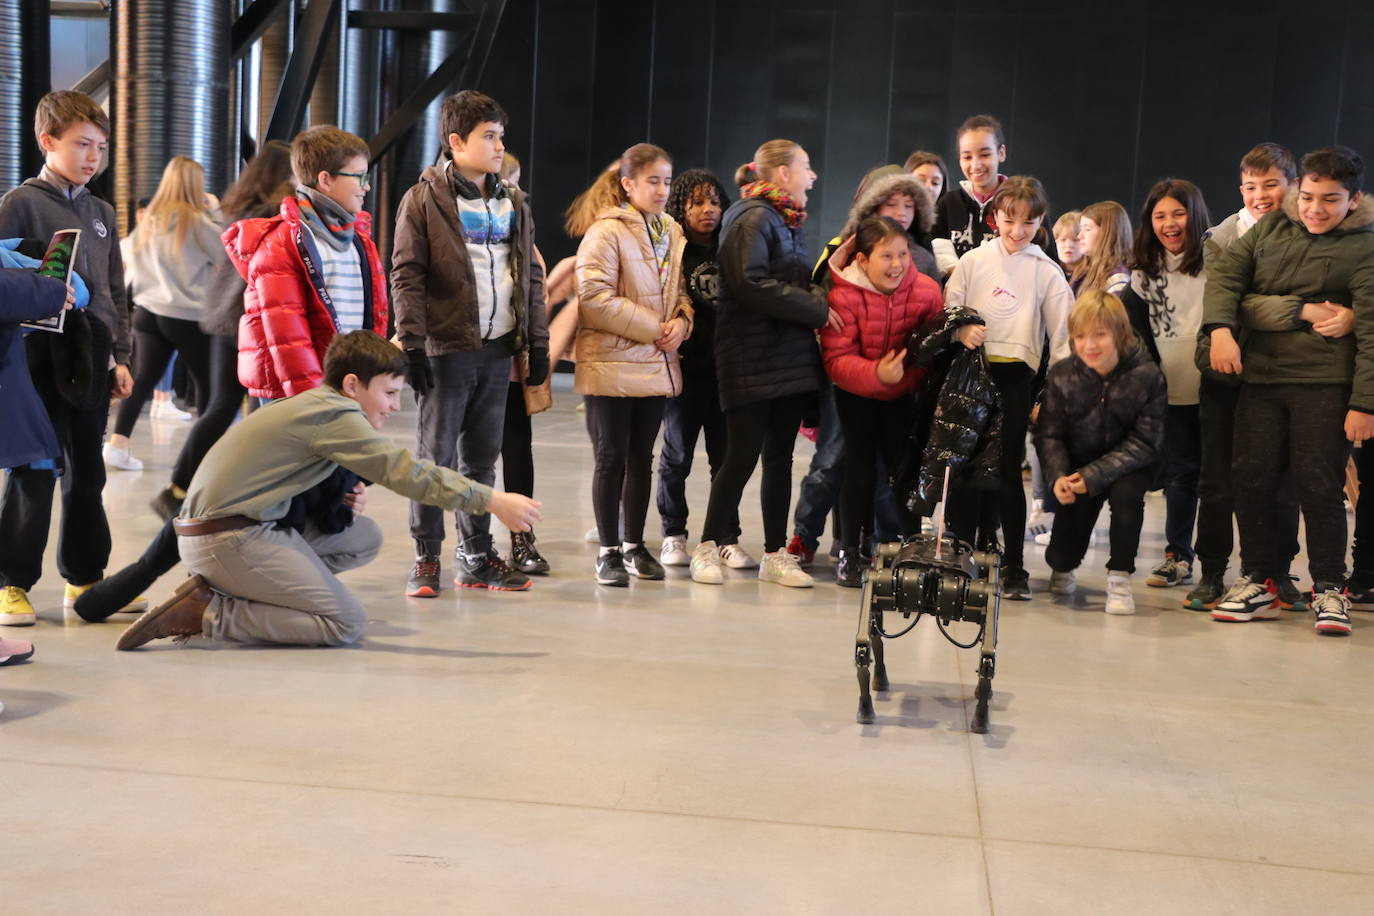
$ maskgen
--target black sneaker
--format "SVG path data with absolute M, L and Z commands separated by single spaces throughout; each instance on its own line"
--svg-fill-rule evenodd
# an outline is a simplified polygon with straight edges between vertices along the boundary
M 538 551 L 535 545 L 535 539 L 532 532 L 518 532 L 511 535 L 511 565 L 521 572 L 532 575 L 547 575 L 550 570 L 549 563 Z
M 437 555 L 425 555 L 417 557 L 406 585 L 405 593 L 406 597 L 436 597 L 441 590 L 440 581 L 440 561 Z
M 1001 588 L 1001 594 L 1004 599 L 1020 601 L 1028 601 L 1031 597 L 1028 572 L 1023 567 L 1008 567 L 1003 573 Z
M 164 523 L 169 519 L 175 517 L 179 512 L 184 500 L 175 496 L 172 486 L 168 485 L 161 490 L 157 494 L 150 502 L 150 507 Z
M 638 578 L 648 580 L 661 580 L 665 578 L 664 568 L 661 564 L 644 545 L 641 543 L 622 556 L 623 568 Z
M 1365 612 L 1374 611 L 1374 587 L 1358 585 L 1352 582 L 1347 587 L 1346 594 L 1352 610 Z
M 623 556 L 619 548 L 615 548 L 606 553 L 598 555 L 595 566 L 597 584 L 618 587 L 629 587 L 629 574 L 626 569 Z
M 1227 590 L 1224 584 L 1224 572 L 1209 573 L 1205 572 L 1201 576 L 1199 582 L 1186 596 L 1183 603 L 1184 608 L 1197 611 L 1211 611 L 1225 595 Z
M 532 584 L 528 576 L 512 568 L 494 551 L 470 557 L 460 551 L 457 556 L 459 572 L 454 584 L 462 588 L 483 589 L 499 591 L 519 591 L 528 590 Z
M 836 567 L 836 584 L 843 587 L 852 588 L 860 588 L 862 584 L 863 569 L 868 565 L 858 550 L 850 548 L 841 548 Z
M 1276 580 L 1279 602 L 1282 608 L 1298 612 L 1305 612 L 1309 606 L 1309 594 L 1301 590 L 1294 584 L 1294 576 L 1284 575 Z

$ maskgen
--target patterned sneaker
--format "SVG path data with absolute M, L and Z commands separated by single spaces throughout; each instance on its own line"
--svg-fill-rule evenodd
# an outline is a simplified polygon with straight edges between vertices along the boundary
M 1165 557 L 1163 561 L 1154 568 L 1146 580 L 1147 585 L 1153 587 L 1170 587 L 1183 584 L 1190 584 L 1192 580 L 1192 570 L 1191 563 L 1183 561 L 1170 552 Z
M 1032 506 L 1032 510 L 1027 519 L 1025 530 L 1025 539 L 1034 540 L 1037 535 L 1049 533 L 1054 521 L 1054 514 L 1045 510 L 1043 501 L 1035 500 Z
M 1301 613 L 1307 611 L 1310 602 L 1308 594 L 1297 587 L 1294 583 L 1294 577 L 1284 575 L 1276 582 L 1279 605 L 1285 609 Z
M 531 575 L 547 575 L 550 571 L 550 566 L 547 560 L 539 553 L 533 531 L 527 532 L 513 532 L 511 538 L 511 565 L 520 572 Z
M 36 613 L 27 598 L 26 590 L 15 586 L 7 586 L 0 589 L 0 625 L 9 626 L 30 626 L 36 623 Z
M 616 587 L 629 587 L 629 574 L 626 568 L 623 556 L 619 548 L 613 548 L 606 552 L 598 555 L 595 565 L 595 577 L 598 584 Z
M 1241 576 L 1212 611 L 1212 619 L 1222 622 L 1248 622 L 1252 620 L 1275 620 L 1280 614 L 1277 589 L 1271 580 L 1267 579 L 1262 583 L 1253 580 L 1248 576 Z
M 77 599 L 92 589 L 98 582 L 82 586 L 78 586 L 68 583 L 65 587 L 63 604 L 64 610 L 74 610 Z M 119 609 L 114 613 L 127 613 L 140 614 L 147 610 L 149 606 L 146 596 L 138 595 L 127 604 Z
M 686 538 L 679 536 L 669 536 L 664 538 L 661 546 L 659 559 L 662 565 L 677 567 L 688 566 L 691 561 L 691 554 L 687 549 Z
M 1332 636 L 1345 636 L 1350 634 L 1352 628 L 1349 613 L 1349 600 L 1341 590 L 1329 588 L 1314 596 L 1313 607 L 1316 613 L 1315 629 L 1318 634 Z
M 1075 593 L 1077 586 L 1075 573 L 1071 571 L 1062 572 L 1058 571 L 1051 571 L 1049 590 L 1052 595 L 1065 596 Z
M 1131 589 L 1131 573 L 1108 570 L 1106 585 L 1106 598 L 1104 608 L 1104 612 L 1109 615 L 1122 616 L 1134 615 L 1136 610 Z
M 1227 591 L 1224 585 L 1224 573 L 1208 573 L 1204 572 L 1201 576 L 1198 583 L 1186 596 L 1183 603 L 1184 608 L 1197 611 L 1209 611 L 1225 596 Z
M 690 562 L 690 574 L 693 581 L 704 584 L 723 584 L 724 581 L 720 553 L 714 541 L 703 541 L 694 549 Z
M 816 551 L 815 546 L 807 546 L 800 535 L 794 535 L 786 548 L 787 552 L 797 557 L 799 566 L 803 568 L 807 568 L 813 565 Z
M 405 596 L 410 597 L 422 597 L 429 598 L 436 597 L 441 590 L 440 579 L 440 558 L 436 555 L 425 555 L 416 558 L 415 562 L 405 587 Z
M 720 552 L 724 566 L 733 569 L 754 569 L 758 567 L 758 562 L 736 543 L 721 547 Z
M 468 557 L 460 551 L 457 555 L 459 574 L 455 580 L 455 585 L 463 588 L 482 589 L 497 591 L 523 591 L 531 588 L 532 583 L 529 577 L 512 568 L 496 553 L 492 551 L 472 557 Z
M 661 580 L 665 578 L 665 572 L 663 567 L 647 548 L 642 543 L 623 554 L 623 561 L 625 569 L 631 574 L 638 578 L 648 580 Z
M 793 588 L 811 588 L 814 584 L 813 578 L 800 568 L 799 561 L 795 555 L 783 550 L 765 554 L 758 575 L 759 581 L 770 582 Z

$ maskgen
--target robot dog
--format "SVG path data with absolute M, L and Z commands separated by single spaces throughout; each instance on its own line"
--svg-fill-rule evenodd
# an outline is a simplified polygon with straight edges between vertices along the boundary
M 864 725 L 876 721 L 870 688 L 882 692 L 890 686 L 884 662 L 883 638 L 893 639 L 909 633 L 925 614 L 934 618 L 944 638 L 959 648 L 980 647 L 979 676 L 975 692 L 976 706 L 970 730 L 981 735 L 988 731 L 988 706 L 992 693 L 999 608 L 1000 552 L 975 550 L 966 543 L 937 531 L 894 543 L 880 544 L 873 566 L 865 572 L 855 654 L 860 693 L 857 721 Z M 951 621 L 978 623 L 978 633 L 971 642 L 961 643 L 947 631 Z M 892 633 L 884 625 L 886 612 L 911 621 L 905 628 Z

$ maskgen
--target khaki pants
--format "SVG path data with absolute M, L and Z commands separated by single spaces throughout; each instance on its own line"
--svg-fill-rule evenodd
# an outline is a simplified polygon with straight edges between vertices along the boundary
M 207 579 L 215 594 L 206 612 L 204 636 L 212 639 L 245 642 L 335 646 L 358 641 L 368 620 L 365 607 L 336 576 L 337 572 L 362 566 L 376 558 L 383 540 L 381 529 L 372 519 L 362 515 L 340 534 L 324 534 L 310 523 L 304 534 L 266 524 L 202 536 L 177 536 L 181 557 L 189 569 Z

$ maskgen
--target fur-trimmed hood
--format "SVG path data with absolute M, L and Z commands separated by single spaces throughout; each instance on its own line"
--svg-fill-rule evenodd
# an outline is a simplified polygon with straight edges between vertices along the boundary
M 913 236 L 928 234 L 935 222 L 934 203 L 928 191 L 920 181 L 911 174 L 903 173 L 883 175 L 868 182 L 851 207 L 848 218 L 840 233 L 840 238 L 847 238 L 853 235 L 862 221 L 875 214 L 884 202 L 895 193 L 908 194 L 915 202 L 915 217 L 909 230 Z
M 1367 194 L 1362 196 L 1356 207 L 1332 232 L 1342 234 L 1358 232 L 1374 232 L 1374 198 Z M 1304 226 L 1298 210 L 1298 188 L 1295 186 L 1288 191 L 1282 204 L 1282 212 L 1291 220 L 1299 226 Z

